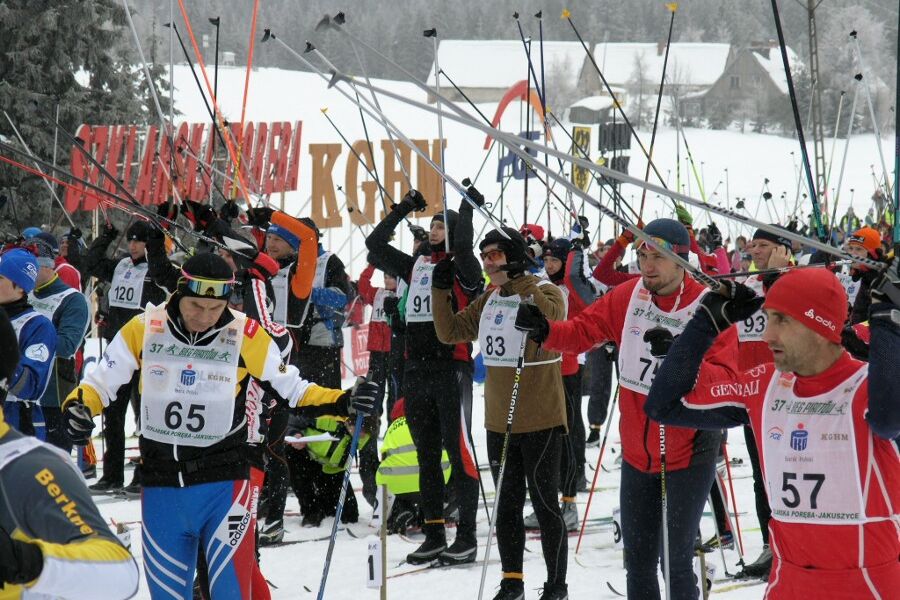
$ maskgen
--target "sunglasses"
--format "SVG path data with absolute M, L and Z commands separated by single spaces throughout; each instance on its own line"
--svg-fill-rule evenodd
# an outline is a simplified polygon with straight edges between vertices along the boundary
M 651 236 L 651 240 L 657 245 L 676 254 L 689 252 L 690 248 L 687 246 L 674 244 L 662 238 L 654 236 Z M 640 248 L 646 247 L 649 249 L 654 249 L 642 241 Z
M 497 249 L 493 249 L 486 252 L 481 252 L 480 255 L 481 260 L 485 260 L 487 258 L 492 261 L 496 261 L 500 258 L 505 256 L 504 250 Z
M 234 279 L 226 280 L 214 280 L 198 278 L 190 276 L 182 270 L 183 280 L 187 289 L 197 296 L 204 297 L 210 297 L 225 298 L 230 296 L 233 289 Z

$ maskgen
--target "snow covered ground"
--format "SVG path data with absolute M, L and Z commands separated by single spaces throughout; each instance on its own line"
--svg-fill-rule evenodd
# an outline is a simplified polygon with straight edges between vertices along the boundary
M 415 535 L 407 540 L 393 534 L 387 538 L 387 597 L 393 600 L 470 600 L 477 597 L 482 563 L 466 568 L 427 569 L 405 574 L 417 568 L 402 563 L 407 553 L 413 551 L 420 538 Z M 625 580 L 621 549 L 616 549 L 612 525 L 589 525 L 579 553 L 575 555 L 577 534 L 569 538 L 568 582 L 571 600 L 617 598 L 607 587 L 607 581 L 624 594 Z M 366 536 L 378 536 L 378 530 L 369 526 L 372 512 L 361 495 L 361 483 L 355 469 L 351 479 L 360 507 L 360 520 L 347 531 L 339 531 L 325 597 L 332 599 L 378 599 L 380 591 L 366 588 L 368 546 Z M 278 599 L 314 598 L 318 590 L 328 544 L 328 539 L 261 549 L 262 573 L 273 584 L 272 597 Z M 743 464 L 732 468 L 740 523 L 748 562 L 752 562 L 761 551 L 762 541 L 755 515 L 751 471 L 742 433 L 733 429 L 728 437 L 731 458 L 743 459 Z M 618 415 L 617 410 L 603 462 L 608 471 L 600 471 L 589 517 L 611 517 L 618 506 L 620 474 L 615 459 L 619 454 Z M 131 530 L 132 552 L 141 562 L 140 501 L 97 497 L 96 501 L 104 517 L 128 524 Z M 527 599 L 537 599 L 546 574 L 539 539 L 529 533 L 527 537 L 524 567 Z M 333 519 L 327 517 L 318 528 L 301 528 L 297 500 L 290 494 L 286 511 L 292 516 L 285 516 L 286 541 L 313 540 L 330 535 Z M 712 597 L 734 600 L 761 599 L 764 584 L 738 589 L 728 589 L 735 581 L 713 584 Z M 479 460 L 486 465 L 483 420 L 483 385 L 476 385 L 473 431 Z M 501 577 L 497 548 L 494 544 L 487 573 L 485 598 L 492 598 Z M 478 516 L 479 560 L 483 560 L 488 528 L 487 516 L 480 501 Z M 715 533 L 715 525 L 708 505 L 701 526 L 705 540 Z M 586 476 L 591 481 L 599 452 L 599 448 L 588 448 Z M 725 577 L 721 555 L 717 552 L 705 556 L 715 567 L 717 580 Z M 724 550 L 729 573 L 737 572 L 738 553 L 733 550 Z M 583 517 L 588 499 L 588 493 L 578 493 L 579 516 Z M 491 503 L 494 489 L 490 476 L 483 471 L 485 489 Z M 141 589 L 137 598 L 150 598 L 142 573 Z M 126 447 L 136 447 L 136 439 L 130 437 Z M 127 456 L 136 455 L 136 450 L 128 450 Z M 129 426 L 133 423 L 129 412 Z

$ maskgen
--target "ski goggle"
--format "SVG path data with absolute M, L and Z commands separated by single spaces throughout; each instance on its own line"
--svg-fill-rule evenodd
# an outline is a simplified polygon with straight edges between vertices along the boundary
M 181 281 L 189 292 L 200 297 L 210 297 L 222 299 L 227 299 L 231 295 L 234 285 L 234 279 L 226 280 L 216 280 L 193 277 L 182 270 L 183 277 Z
M 504 250 L 499 249 L 493 249 L 486 252 L 481 252 L 480 255 L 482 261 L 489 258 L 492 262 L 496 261 L 500 258 L 505 256 Z
M 658 246 L 670 251 L 675 254 L 680 254 L 689 253 L 690 249 L 689 246 L 674 244 L 662 238 L 654 236 L 650 236 L 650 239 Z M 643 240 L 639 240 L 639 244 L 638 249 L 645 247 L 652 250 L 654 249 L 646 244 Z

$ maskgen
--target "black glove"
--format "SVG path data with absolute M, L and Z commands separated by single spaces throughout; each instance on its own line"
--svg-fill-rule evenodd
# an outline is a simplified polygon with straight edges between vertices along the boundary
M 384 298 L 383 304 L 383 308 L 386 315 L 394 318 L 400 316 L 399 310 L 399 306 L 400 298 L 393 296 L 389 296 Z
M 651 355 L 658 358 L 664 358 L 667 354 L 675 338 L 669 330 L 661 326 L 657 326 L 646 331 L 643 337 L 643 341 L 649 343 Z
M 485 202 L 485 197 L 473 186 L 471 185 L 466 188 L 466 196 L 476 205 L 480 207 L 484 206 Z
M 414 189 L 410 189 L 397 206 L 397 208 L 405 214 L 415 211 L 421 212 L 425 210 L 427 206 L 425 198 L 421 193 Z
M 722 292 L 709 292 L 702 298 L 698 312 L 706 315 L 711 323 L 719 333 L 730 327 L 733 323 L 743 321 L 757 312 L 764 302 L 764 298 L 758 296 L 749 288 L 742 284 L 727 280 L 721 280 Z
M 264 229 L 268 227 L 274 210 L 268 207 L 257 207 L 255 208 L 248 208 L 247 213 L 248 223 L 253 226 Z
M 550 327 L 547 319 L 535 305 L 523 303 L 519 305 L 515 323 L 515 328 L 526 333 L 529 338 L 540 345 L 548 337 Z
M 107 223 L 105 227 L 102 230 L 100 236 L 107 240 L 111 240 L 115 239 L 119 232 L 111 223 Z
M 91 433 L 95 426 L 91 413 L 82 400 L 82 393 L 80 389 L 78 391 L 78 400 L 68 404 L 62 413 L 63 427 L 65 434 L 73 444 L 80 446 L 86 446 L 90 441 Z
M 843 347 L 856 359 L 868 362 L 869 358 L 869 345 L 861 339 L 859 337 L 853 327 L 848 325 L 843 328 L 841 334 L 841 342 Z
M 373 415 L 376 411 L 376 402 L 378 398 L 379 385 L 376 381 L 360 380 L 350 391 L 350 413 L 360 413 L 366 416 Z
M 370 265 L 378 267 L 377 266 L 378 262 L 377 261 L 376 254 L 372 252 L 368 252 L 366 258 L 367 263 Z
M 871 284 L 870 291 L 870 295 L 873 303 L 890 302 L 900 309 L 900 273 L 897 272 L 900 267 L 900 257 L 895 256 L 891 261 L 887 269 L 880 272 L 880 276 Z
M 12 539 L 5 529 L 0 528 L 0 590 L 5 583 L 21 585 L 33 581 L 39 577 L 43 568 L 43 556 L 39 547 L 35 544 Z
M 175 203 L 163 202 L 156 206 L 156 213 L 159 217 L 173 221 L 177 218 L 179 212 L 179 208 Z M 169 223 L 163 221 L 160 223 L 164 228 L 168 229 Z
M 409 229 L 413 236 L 414 240 L 421 242 L 426 242 L 429 238 L 429 234 L 423 227 L 415 225 L 410 224 Z
M 229 200 L 220 208 L 219 213 L 220 218 L 229 221 L 233 219 L 238 218 L 240 211 L 235 201 L 233 200 Z
M 722 247 L 723 243 L 721 231 L 717 227 L 714 222 L 711 222 L 707 228 L 707 240 L 710 250 L 712 251 L 720 247 Z
M 72 227 L 67 234 L 68 239 L 73 240 L 77 240 L 81 239 L 83 235 L 81 230 L 76 227 Z
M 435 265 L 432 276 L 432 287 L 439 289 L 448 290 L 452 288 L 455 276 L 455 266 L 451 258 L 444 258 Z
M 205 231 L 208 227 L 217 217 L 215 211 L 207 204 L 202 204 L 198 202 L 190 200 L 184 200 L 181 212 L 193 225 L 195 230 L 201 232 Z

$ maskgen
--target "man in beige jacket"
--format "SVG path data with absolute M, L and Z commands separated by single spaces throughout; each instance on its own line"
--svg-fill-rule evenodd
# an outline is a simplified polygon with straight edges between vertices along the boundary
M 435 327 L 439 339 L 446 344 L 479 340 L 487 372 L 485 391 L 485 421 L 489 459 L 495 481 L 498 477 L 517 364 L 524 345 L 524 366 L 519 384 L 519 394 L 514 410 L 496 521 L 497 538 L 503 573 L 500 589 L 494 600 L 520 600 L 524 598 L 523 561 L 525 534 L 523 519 L 526 484 L 540 525 L 542 547 L 548 574 L 540 600 L 566 600 L 567 533 L 557 500 L 562 437 L 565 433 L 566 413 L 559 353 L 545 351 L 514 327 L 519 303 L 532 303 L 550 320 L 566 319 L 566 301 L 558 287 L 527 273 L 526 242 L 516 230 L 503 227 L 509 239 L 497 231 L 488 233 L 480 245 L 482 262 L 492 284 L 491 288 L 456 314 L 450 305 L 454 266 L 448 259 L 435 266 L 432 282 L 432 301 Z

